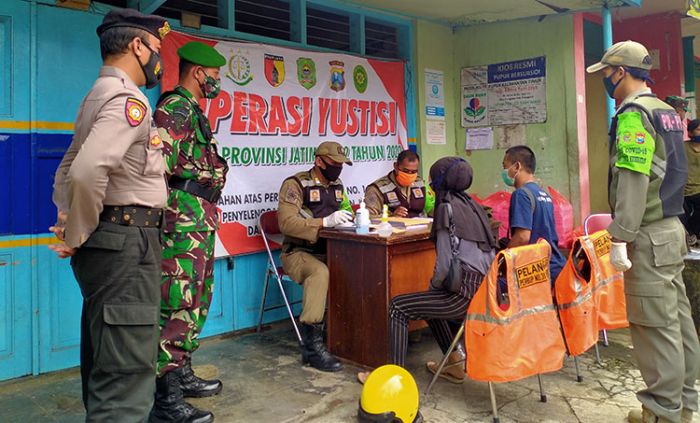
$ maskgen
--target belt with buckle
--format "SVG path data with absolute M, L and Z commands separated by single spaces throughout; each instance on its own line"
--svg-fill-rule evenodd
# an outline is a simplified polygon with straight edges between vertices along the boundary
M 204 199 L 212 203 L 217 203 L 221 195 L 221 190 L 204 186 L 194 180 L 181 178 L 173 175 L 168 179 L 168 187 L 187 192 Z
M 127 226 L 148 227 L 152 227 L 156 228 L 160 227 L 163 215 L 163 209 L 159 208 L 151 208 L 140 206 L 108 206 L 106 205 L 100 215 L 100 221 L 107 222 Z

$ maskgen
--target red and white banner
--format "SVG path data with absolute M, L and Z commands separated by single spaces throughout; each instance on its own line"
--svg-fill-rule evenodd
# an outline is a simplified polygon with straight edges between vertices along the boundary
M 355 165 L 344 167 L 341 177 L 351 202 L 359 202 L 364 194 L 364 187 L 391 169 L 391 164 L 407 145 L 403 62 L 377 60 L 336 53 L 322 53 L 261 44 L 203 39 L 172 31 L 164 42 L 161 49 L 164 65 L 163 90 L 171 90 L 178 82 L 178 48 L 193 39 L 214 46 L 228 61 L 221 69 L 221 93 L 214 99 L 202 104 L 220 146 L 218 151 L 228 161 L 230 169 L 222 198 L 219 202 L 221 225 L 217 238 L 216 256 L 220 257 L 259 251 L 265 249 L 256 227 L 259 213 L 277 208 L 279 188 L 285 178 L 313 166 L 315 148 L 322 140 L 338 141 Z

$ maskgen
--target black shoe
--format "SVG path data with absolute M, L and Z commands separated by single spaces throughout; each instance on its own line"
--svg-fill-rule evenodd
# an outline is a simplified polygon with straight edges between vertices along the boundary
M 210 412 L 197 409 L 189 403 L 185 402 L 180 387 L 179 377 L 173 370 L 156 379 L 156 384 L 155 401 L 149 417 L 149 422 L 154 423 L 209 423 L 214 422 L 214 415 Z
M 184 397 L 192 397 L 197 398 L 213 396 L 221 392 L 223 386 L 221 381 L 217 379 L 211 380 L 202 379 L 196 376 L 193 371 L 191 365 L 191 358 L 187 358 L 181 368 L 176 370 L 178 373 L 180 385 Z
M 323 340 L 323 331 L 321 323 L 312 325 L 306 324 L 301 324 L 301 333 L 304 345 L 302 348 L 302 363 L 307 364 L 321 371 L 328 372 L 336 372 L 342 370 L 342 364 L 327 350 Z

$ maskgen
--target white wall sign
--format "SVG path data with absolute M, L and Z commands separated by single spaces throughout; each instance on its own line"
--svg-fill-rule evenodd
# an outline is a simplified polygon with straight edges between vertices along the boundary
M 469 127 L 546 122 L 546 62 L 544 56 L 534 58 L 488 65 L 463 68 L 461 74 L 461 105 L 462 127 Z

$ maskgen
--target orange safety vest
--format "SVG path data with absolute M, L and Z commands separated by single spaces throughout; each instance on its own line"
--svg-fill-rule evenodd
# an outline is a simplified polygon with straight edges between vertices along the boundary
M 598 317 L 598 326 L 600 330 L 610 330 L 629 326 L 626 313 L 626 304 L 624 290 L 624 278 L 623 273 L 615 269 L 610 262 L 609 254 L 611 247 L 611 238 L 607 230 L 602 230 L 589 235 L 589 238 L 593 243 L 600 270 L 599 275 L 595 275 L 593 286 L 594 294 L 594 301 L 596 306 Z
M 482 283 L 473 298 L 468 309 L 465 336 L 467 351 L 467 372 L 470 378 L 481 381 L 504 382 L 517 380 L 538 374 L 562 369 L 565 352 L 565 347 L 551 293 L 549 264 L 551 248 L 547 241 L 541 240 L 535 244 L 504 250 L 498 253 Z M 499 266 L 506 276 L 508 289 L 509 305 L 505 310 L 500 308 L 497 296 Z
M 567 262 L 558 277 L 555 284 L 555 296 L 565 342 L 569 353 L 573 356 L 581 355 L 598 341 L 598 318 L 593 295 L 594 281 L 599 273 L 599 262 L 595 254 L 593 243 L 588 237 L 582 236 L 575 240 Z

